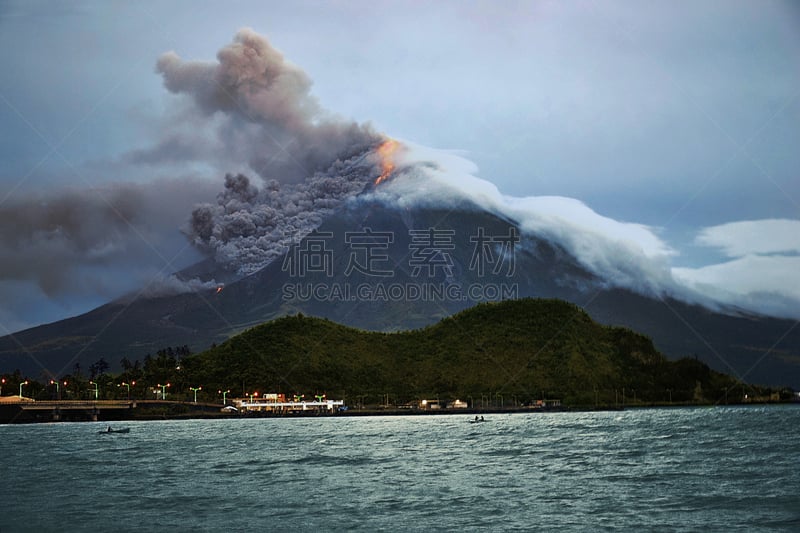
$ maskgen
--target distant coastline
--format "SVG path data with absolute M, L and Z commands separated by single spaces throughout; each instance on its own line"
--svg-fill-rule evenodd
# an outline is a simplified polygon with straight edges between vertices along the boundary
M 202 419 L 230 419 L 239 420 L 269 418 L 283 419 L 302 418 L 336 418 L 394 416 L 433 416 L 438 415 L 471 417 L 493 415 L 566 413 L 571 412 L 603 412 L 648 409 L 661 409 L 738 406 L 793 405 L 800 406 L 800 401 L 760 401 L 729 403 L 662 403 L 610 406 L 564 406 L 540 408 L 530 407 L 504 407 L 466 408 L 414 409 L 391 406 L 371 406 L 363 408 L 349 408 L 345 410 L 332 412 L 312 411 L 297 411 L 289 413 L 278 413 L 261 411 L 241 412 L 224 411 L 222 404 L 199 404 L 180 402 L 143 401 L 126 403 L 124 407 L 103 409 L 102 402 L 88 402 L 81 408 L 73 406 L 76 402 L 37 402 L 46 406 L 40 409 L 31 409 L 35 402 L 10 402 L 6 400 L 0 404 L 0 424 L 24 424 L 70 422 L 112 422 Z M 66 408 L 73 403 L 72 409 Z

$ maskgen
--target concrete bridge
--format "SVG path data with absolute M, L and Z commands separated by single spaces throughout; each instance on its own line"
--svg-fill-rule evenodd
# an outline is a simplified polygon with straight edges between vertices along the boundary
M 167 410 L 184 409 L 191 409 L 207 411 L 218 411 L 222 405 L 200 403 L 157 400 L 71 400 L 49 401 L 34 401 L 23 398 L 16 402 L 9 401 L 7 396 L 0 406 L 0 423 L 56 422 L 61 421 L 105 421 L 129 419 L 136 417 L 136 411 L 163 408 Z

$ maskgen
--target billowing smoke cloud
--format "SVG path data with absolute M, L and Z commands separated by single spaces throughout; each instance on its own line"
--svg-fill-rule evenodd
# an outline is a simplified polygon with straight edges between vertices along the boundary
M 341 119 L 324 110 L 311 94 L 311 80 L 301 69 L 290 63 L 261 36 L 245 28 L 209 62 L 185 61 L 172 51 L 158 59 L 156 69 L 174 100 L 161 124 L 155 145 L 130 151 L 114 164 L 120 169 L 145 168 L 147 173 L 189 175 L 199 178 L 175 180 L 150 180 L 145 184 L 116 184 L 93 190 L 66 190 L 43 195 L 19 194 L 0 204 L 0 316 L 6 324 L 25 325 L 25 319 L 16 319 L 14 310 L 3 308 L 2 301 L 18 300 L 19 286 L 36 287 L 38 302 L 50 304 L 79 298 L 92 305 L 128 293 L 155 296 L 210 289 L 216 285 L 213 279 L 186 279 L 173 274 L 202 258 L 196 248 L 212 253 L 219 263 L 241 274 L 253 272 L 284 251 L 289 242 L 313 230 L 340 202 L 362 190 L 375 173 L 375 161 L 368 154 L 384 139 L 369 126 Z M 209 173 L 232 172 L 215 202 L 209 203 L 221 186 L 201 177 Z
M 344 120 L 325 111 L 311 94 L 311 79 L 304 71 L 287 61 L 267 40 L 250 29 L 241 29 L 232 43 L 220 49 L 214 62 L 184 61 L 174 52 L 168 52 L 158 60 L 157 67 L 167 89 L 182 98 L 181 123 L 189 123 L 189 128 L 169 130 L 158 146 L 128 154 L 130 160 L 142 163 L 157 163 L 176 156 L 183 159 L 217 158 L 230 169 L 241 169 L 244 161 L 246 172 L 228 174 L 216 202 L 199 205 L 193 210 L 186 232 L 192 243 L 213 255 L 217 263 L 242 275 L 254 272 L 285 252 L 289 243 L 316 228 L 342 201 L 363 190 L 366 183 L 374 178 L 374 159 L 367 155 L 384 139 L 368 126 Z
M 213 195 L 208 185 L 200 181 L 172 181 L 160 180 L 145 185 L 118 184 L 99 189 L 82 190 L 74 189 L 53 193 L 17 195 L 0 205 L 0 282 L 31 282 L 47 297 L 57 299 L 63 295 L 88 293 L 114 297 L 126 290 L 131 290 L 148 282 L 148 277 L 163 269 L 170 273 L 199 258 L 195 252 L 188 250 L 176 256 L 175 244 L 180 242 L 181 234 L 177 231 L 192 205 Z
M 283 184 L 271 179 L 260 190 L 244 175 L 226 175 L 224 192 L 218 195 L 216 204 L 197 205 L 192 214 L 188 234 L 194 244 L 214 254 L 216 262 L 242 275 L 253 273 L 286 252 L 288 245 L 316 228 L 340 204 L 363 190 L 366 184 L 375 178 L 376 169 L 371 156 L 357 156 L 344 161 L 337 161 L 324 172 L 318 172 L 302 183 Z
M 167 275 L 158 275 L 151 278 L 146 286 L 135 295 L 151 298 L 204 291 L 218 288 L 222 285 L 213 280 L 204 281 L 196 278 L 185 280 L 173 274 Z
M 178 122 L 191 124 L 186 128 L 168 132 L 159 145 L 129 155 L 138 162 L 154 163 L 175 155 L 176 149 L 184 156 L 221 158 L 230 162 L 229 168 L 240 168 L 241 162 L 246 162 L 250 170 L 265 180 L 287 182 L 303 180 L 317 172 L 326 170 L 338 159 L 348 159 L 375 145 L 380 138 L 370 127 L 336 117 L 324 110 L 310 92 L 312 82 L 307 74 L 287 61 L 265 38 L 252 30 L 246 28 L 239 31 L 232 42 L 217 53 L 217 62 L 185 61 L 174 52 L 168 52 L 158 60 L 157 71 L 162 75 L 165 86 L 172 93 L 185 96 L 190 108 L 183 111 Z

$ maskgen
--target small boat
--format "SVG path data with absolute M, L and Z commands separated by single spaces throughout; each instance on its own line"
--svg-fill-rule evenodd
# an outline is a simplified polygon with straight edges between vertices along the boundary
M 131 428 L 114 429 L 109 426 L 106 430 L 98 431 L 98 434 L 123 433 L 129 433 Z
M 476 417 L 477 418 L 468 420 L 469 423 L 479 423 L 486 422 L 482 415 L 480 418 Z

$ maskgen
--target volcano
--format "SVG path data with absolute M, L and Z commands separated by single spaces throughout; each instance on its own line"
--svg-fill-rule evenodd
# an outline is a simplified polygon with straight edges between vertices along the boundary
M 791 321 L 726 310 L 714 310 L 671 297 L 647 295 L 611 284 L 588 269 L 562 245 L 535 233 L 520 230 L 517 221 L 484 210 L 467 199 L 445 207 L 401 207 L 367 194 L 347 201 L 310 233 L 290 244 L 283 255 L 254 273 L 241 277 L 228 273 L 228 284 L 196 292 L 160 297 L 128 296 L 81 315 L 0 338 L 0 366 L 6 370 L 19 369 L 24 375 L 58 375 L 71 371 L 77 362 L 84 368 L 102 357 L 115 368 L 123 357 L 134 360 L 165 347 L 187 345 L 194 351 L 203 350 L 253 326 L 281 316 L 303 313 L 366 330 L 391 331 L 424 327 L 482 301 L 532 297 L 560 298 L 577 304 L 602 324 L 625 326 L 651 337 L 659 351 L 670 357 L 695 356 L 716 369 L 752 383 L 799 387 L 800 383 L 800 332 Z M 184 271 L 179 276 L 221 279 L 223 273 L 212 259 Z

